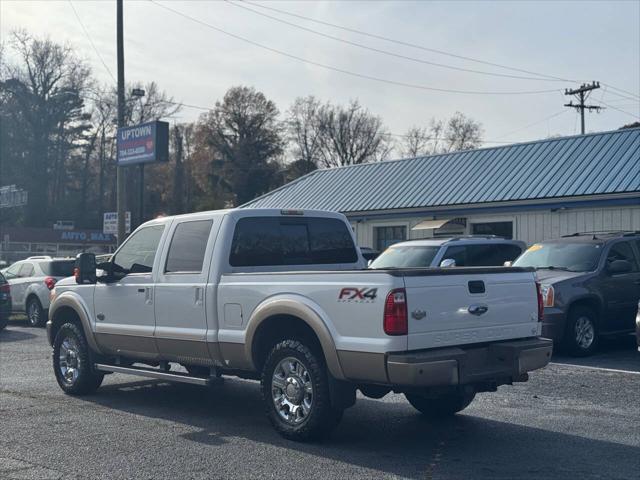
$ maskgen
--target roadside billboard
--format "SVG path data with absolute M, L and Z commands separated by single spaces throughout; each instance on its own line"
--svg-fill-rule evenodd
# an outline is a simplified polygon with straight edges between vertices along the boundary
M 119 166 L 125 166 L 145 163 L 158 162 L 168 162 L 169 126 L 168 122 L 154 121 L 138 125 L 119 128 L 117 135 L 117 162 Z

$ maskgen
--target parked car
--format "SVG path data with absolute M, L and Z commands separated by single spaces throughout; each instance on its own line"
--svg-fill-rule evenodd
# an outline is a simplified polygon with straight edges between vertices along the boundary
M 12 312 L 26 313 L 28 322 L 32 326 L 37 327 L 42 326 L 46 323 L 48 310 L 50 302 L 50 293 L 58 280 L 73 275 L 74 259 L 64 258 L 53 258 L 46 256 L 34 256 L 15 263 L 3 271 L 4 275 L 11 286 L 12 306 Z
M 541 328 L 542 300 L 533 269 L 510 268 L 361 270 L 365 263 L 354 242 L 352 229 L 343 215 L 329 212 L 250 209 L 238 209 L 165 217 L 142 224 L 119 248 L 109 262 L 96 265 L 94 255 L 85 252 L 77 258 L 76 277 L 62 280 L 55 287 L 47 325 L 48 338 L 53 350 L 53 370 L 61 390 L 77 396 L 98 389 L 106 371 L 207 386 L 223 374 L 260 380 L 265 411 L 274 428 L 287 438 L 302 440 L 324 436 L 340 421 L 343 411 L 356 402 L 356 388 L 371 398 L 380 398 L 392 391 L 404 393 L 411 405 L 424 414 L 435 417 L 455 414 L 470 404 L 477 392 L 496 391 L 496 386 L 527 381 L 529 372 L 548 364 L 553 342 L 537 338 Z M 183 365 L 189 374 L 170 371 L 171 361 Z
M 373 269 L 398 268 L 453 267 L 503 266 L 505 262 L 513 261 L 527 248 L 524 242 L 493 236 L 462 236 L 464 237 L 440 238 L 406 241 L 394 244 L 381 253 L 369 266 Z
M 0 331 L 4 329 L 7 325 L 8 319 L 11 313 L 12 305 L 12 301 L 10 288 L 9 284 L 1 272 L 0 274 Z
M 599 338 L 603 335 L 628 333 L 633 331 L 640 292 L 640 232 L 580 233 L 532 245 L 513 265 L 536 268 L 538 278 L 542 285 L 545 309 L 543 327 L 543 335 L 564 346 L 571 353 L 578 356 L 588 355 L 596 351 Z

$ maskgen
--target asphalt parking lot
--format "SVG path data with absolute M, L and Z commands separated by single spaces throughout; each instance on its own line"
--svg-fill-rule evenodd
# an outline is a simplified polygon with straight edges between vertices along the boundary
M 400 395 L 389 395 L 382 400 L 358 399 L 330 440 L 320 444 L 295 444 L 279 437 L 264 418 L 257 382 L 230 379 L 211 389 L 110 374 L 96 394 L 81 398 L 66 397 L 56 384 L 50 365 L 50 351 L 44 330 L 28 328 L 20 321 L 12 321 L 0 335 L 0 479 L 125 479 L 306 478 L 535 479 L 631 479 L 640 476 L 640 356 L 631 337 L 605 343 L 601 354 L 577 361 L 559 356 L 546 369 L 533 373 L 529 383 L 502 387 L 495 393 L 481 394 L 467 410 L 449 421 L 427 422 Z

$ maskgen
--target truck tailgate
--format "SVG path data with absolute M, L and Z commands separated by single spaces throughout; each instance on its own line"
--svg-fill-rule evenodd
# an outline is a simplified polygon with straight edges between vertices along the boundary
M 408 312 L 408 349 L 412 350 L 529 337 L 539 335 L 537 296 L 534 273 L 530 271 L 500 268 L 454 268 L 421 274 L 417 271 L 405 276 Z

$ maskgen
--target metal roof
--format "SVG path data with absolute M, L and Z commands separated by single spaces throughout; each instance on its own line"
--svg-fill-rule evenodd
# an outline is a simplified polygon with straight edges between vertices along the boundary
M 349 166 L 315 171 L 243 205 L 246 208 L 281 208 L 334 210 L 346 213 L 427 207 L 456 206 L 523 200 L 532 200 L 640 192 L 640 128 L 557 138 L 518 144 L 437 155 Z

